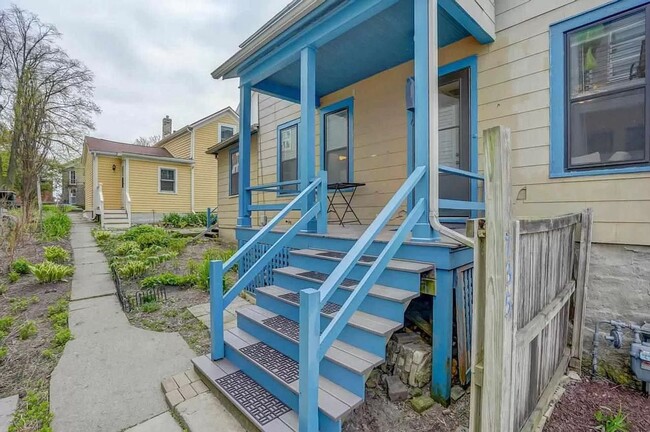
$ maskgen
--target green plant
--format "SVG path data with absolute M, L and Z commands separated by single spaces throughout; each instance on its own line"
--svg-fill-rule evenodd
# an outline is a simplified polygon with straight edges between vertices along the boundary
M 44 358 L 51 360 L 55 358 L 56 354 L 55 353 L 52 349 L 47 348 L 42 351 L 41 354 Z
M 24 297 L 19 297 L 21 298 L 12 298 L 9 300 L 10 304 L 10 309 L 13 314 L 24 312 L 29 307 L 30 303 L 29 299 Z
M 73 339 L 71 331 L 67 328 L 57 330 L 53 339 L 52 344 L 55 347 L 60 348 L 64 347 L 67 342 Z
M 149 289 L 154 288 L 161 285 L 166 286 L 188 286 L 193 284 L 195 279 L 193 275 L 179 276 L 169 272 L 157 275 L 144 278 L 140 283 L 142 289 Z
M 600 429 L 604 432 L 625 432 L 629 431 L 629 426 L 626 421 L 627 416 L 623 413 L 621 408 L 619 408 L 618 412 L 614 414 L 615 413 L 605 414 L 602 410 L 598 410 L 594 415 L 596 420 L 599 424 Z
M 8 332 L 11 328 L 12 327 L 14 322 L 14 318 L 10 316 L 5 316 L 0 318 L 0 332 Z
M 93 236 L 97 242 L 101 244 L 102 243 L 107 241 L 111 239 L 112 235 L 113 234 L 109 231 L 97 229 L 96 229 L 92 231 Z
M 117 267 L 116 270 L 120 277 L 127 279 L 131 279 L 144 274 L 148 270 L 149 266 L 146 262 L 137 260 L 133 261 L 130 261 L 122 264 Z
M 67 277 L 72 276 L 74 272 L 74 268 L 73 267 L 55 263 L 49 261 L 45 261 L 41 263 L 34 265 L 29 268 L 40 283 L 49 283 L 62 281 Z
M 67 313 L 68 309 L 68 301 L 66 298 L 62 298 L 57 301 L 57 302 L 53 304 L 48 307 L 48 316 L 51 317 L 55 315 L 63 313 Z
M 5 346 L 1 347 L 0 348 L 0 362 L 4 360 L 4 358 L 6 358 L 8 351 L 7 347 Z
M 132 255 L 140 253 L 140 247 L 138 243 L 134 241 L 126 241 L 119 244 L 114 250 L 115 255 L 119 256 L 123 256 Z
M 44 256 L 47 261 L 58 263 L 63 263 L 69 261 L 71 255 L 65 249 L 59 246 L 50 246 L 44 248 Z
M 42 224 L 42 235 L 43 239 L 49 241 L 58 240 L 66 237 L 69 235 L 72 224 L 70 217 L 64 211 L 50 211 L 44 216 Z
M 143 304 L 140 308 L 141 311 L 147 313 L 152 313 L 158 311 L 161 307 L 160 303 L 154 301 L 152 302 L 148 302 Z
M 20 278 L 20 274 L 14 271 L 10 271 L 8 274 L 8 280 L 10 283 L 14 283 L 18 281 Z
M 28 274 L 30 271 L 30 267 L 31 263 L 27 260 L 26 259 L 21 257 L 21 258 L 16 259 L 11 265 L 11 269 L 12 271 L 22 275 Z
M 8 287 L 4 284 L 0 283 L 0 295 L 4 295 L 8 290 Z
M 18 332 L 19 337 L 21 340 L 25 340 L 36 335 L 38 331 L 37 327 L 35 322 L 31 320 L 28 320 L 19 327 Z
M 9 428 L 8 432 L 34 431 L 51 432 L 51 423 L 53 416 L 50 410 L 46 385 L 41 386 L 46 388 L 36 391 L 32 390 L 28 391 L 21 408 L 14 414 L 13 421 Z

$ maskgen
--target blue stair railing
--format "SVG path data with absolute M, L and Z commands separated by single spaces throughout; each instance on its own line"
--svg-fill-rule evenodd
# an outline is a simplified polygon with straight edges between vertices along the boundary
M 251 283 L 260 271 L 271 262 L 274 257 L 302 230 L 306 228 L 308 223 L 317 218 L 319 224 L 327 223 L 327 175 L 326 171 L 321 171 L 318 176 L 290 202 L 282 207 L 277 214 L 228 260 L 224 263 L 217 260 L 210 262 L 209 276 L 210 288 L 211 322 L 211 356 L 214 361 L 224 358 L 224 328 L 223 320 L 225 308 Z M 223 275 L 235 265 L 277 226 L 290 212 L 296 210 L 303 210 L 300 219 L 289 228 L 237 281 L 228 291 L 224 292 L 223 281 Z M 318 198 L 310 209 L 303 205 L 311 194 L 316 194 Z M 265 190 L 278 185 L 255 186 L 259 190 Z
M 386 245 L 341 308 L 321 334 L 320 327 L 320 311 L 359 260 L 419 182 L 424 178 L 426 167 L 418 166 L 411 174 L 321 286 L 319 290 L 309 289 L 300 291 L 299 329 L 300 333 L 299 360 L 299 432 L 318 432 L 318 406 L 319 364 L 350 318 L 357 309 L 388 264 L 405 240 L 417 222 L 426 211 L 426 201 L 422 198 L 418 200 L 391 239 Z
M 218 220 L 217 213 L 217 207 L 213 208 L 208 207 L 206 211 L 206 231 L 210 231 L 211 227 L 215 224 L 216 224 Z
M 470 210 L 472 213 L 472 217 L 476 217 L 478 211 L 485 211 L 485 202 L 470 200 L 471 201 L 446 199 L 439 199 L 438 202 L 439 209 L 456 210 Z M 477 184 L 478 181 L 484 181 L 484 177 L 478 173 L 441 165 L 438 168 L 440 173 L 444 173 L 469 178 L 471 182 L 472 196 L 476 196 Z M 465 223 L 467 218 L 447 218 L 443 217 L 439 219 L 443 222 L 456 223 Z

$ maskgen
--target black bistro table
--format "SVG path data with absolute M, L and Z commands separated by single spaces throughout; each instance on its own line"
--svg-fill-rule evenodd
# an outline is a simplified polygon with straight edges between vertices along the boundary
M 334 213 L 339 222 L 342 227 L 347 223 L 356 223 L 361 224 L 360 220 L 356 214 L 352 206 L 352 202 L 358 187 L 365 186 L 365 183 L 341 182 L 343 183 L 334 183 L 328 184 L 328 191 L 333 191 L 332 196 L 328 195 L 329 202 L 328 209 L 328 213 Z M 352 215 L 354 219 L 347 220 L 345 219 L 348 214 Z M 337 194 L 341 198 L 337 202 Z M 338 211 L 343 208 L 342 214 Z M 343 193 L 348 193 L 348 197 Z

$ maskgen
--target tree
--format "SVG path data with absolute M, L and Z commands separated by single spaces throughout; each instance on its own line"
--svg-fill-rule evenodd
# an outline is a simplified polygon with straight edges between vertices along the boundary
M 145 137 L 141 137 L 137 138 L 134 142 L 135 145 L 145 146 L 150 147 L 157 143 L 161 139 L 160 135 L 151 135 L 153 136 Z
M 11 132 L 10 152 L 5 184 L 9 187 L 17 189 L 22 197 L 25 217 L 29 220 L 31 208 L 36 198 L 36 183 L 48 160 L 66 159 L 79 154 L 85 133 L 94 127 L 91 116 L 101 111 L 93 101 L 93 74 L 87 67 L 77 60 L 69 57 L 56 43 L 61 36 L 53 25 L 42 23 L 37 16 L 13 5 L 9 10 L 0 11 L 0 51 L 4 56 L 5 65 L 0 71 L 0 82 L 6 83 L 2 93 L 6 103 L 2 115 Z

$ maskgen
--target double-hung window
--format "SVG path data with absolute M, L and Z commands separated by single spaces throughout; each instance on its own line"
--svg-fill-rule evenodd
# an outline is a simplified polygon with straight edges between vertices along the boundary
M 177 173 L 176 169 L 170 168 L 162 168 L 162 166 L 159 170 L 159 192 L 164 193 L 176 193 L 176 175 Z
M 321 110 L 323 153 L 323 165 L 328 174 L 328 183 L 346 183 L 352 181 L 351 165 L 352 129 L 352 99 L 347 99 L 325 108 Z
M 230 151 L 229 156 L 229 195 L 232 196 L 238 195 L 239 191 L 239 150 L 235 147 Z
M 650 132 L 648 123 L 650 102 L 647 85 L 647 71 L 650 59 L 646 57 L 646 35 L 650 22 L 650 6 L 644 5 L 633 9 L 629 9 L 602 17 L 594 15 L 594 20 L 563 32 L 563 58 L 559 58 L 557 52 L 553 52 L 551 61 L 552 69 L 562 63 L 564 80 L 558 85 L 564 87 L 562 106 L 564 124 L 557 124 L 557 120 L 552 120 L 552 128 L 562 128 L 564 132 L 561 137 L 564 144 L 562 149 L 557 147 L 560 136 L 556 129 L 552 146 L 551 173 L 559 174 L 560 168 L 565 174 L 586 175 L 593 173 L 610 173 L 646 167 L 650 166 Z M 551 104 L 551 111 L 558 109 L 557 88 Z M 552 80 L 552 86 L 557 83 L 558 71 L 551 69 L 556 78 Z
M 72 185 L 76 185 L 76 171 L 74 170 L 70 170 L 69 173 L 69 184 Z
M 278 178 L 279 182 L 284 182 L 298 180 L 298 121 L 293 121 L 278 127 L 278 141 L 279 145 L 278 152 L 278 165 L 279 171 Z M 286 185 L 279 188 L 279 194 L 294 192 L 298 190 L 297 185 Z

